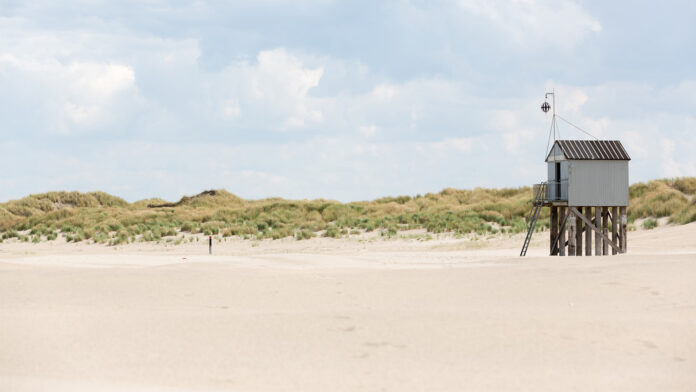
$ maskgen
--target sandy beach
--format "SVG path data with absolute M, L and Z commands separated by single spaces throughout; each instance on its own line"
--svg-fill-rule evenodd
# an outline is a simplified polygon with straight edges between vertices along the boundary
M 0 243 L 0 391 L 9 391 L 605 391 L 696 391 L 696 223 L 629 233 L 629 254 L 610 257 L 547 257 L 548 233 L 537 234 L 527 257 L 518 257 L 521 236 L 474 241 L 452 238 L 424 241 L 409 239 L 331 239 L 260 241 L 232 241 L 216 243 L 211 257 L 203 240 L 175 246 L 136 244 L 114 247 L 53 242 L 40 244 Z

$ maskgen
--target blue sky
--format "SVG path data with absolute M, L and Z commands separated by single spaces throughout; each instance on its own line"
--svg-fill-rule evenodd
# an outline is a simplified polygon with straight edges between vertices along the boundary
M 528 0 L 390 1 L 275 0 L 235 1 L 0 1 L 0 166 L 0 201 L 51 190 L 103 190 L 131 201 L 155 196 L 173 200 L 211 188 L 224 188 L 243 197 L 327 198 L 348 201 L 394 195 L 436 192 L 444 188 L 504 187 L 526 185 L 544 179 L 544 158 L 550 117 L 539 110 L 545 92 L 554 88 L 558 95 L 557 110 L 563 116 L 600 138 L 621 139 L 631 156 L 630 181 L 696 174 L 696 2 Z M 584 135 L 561 123 L 560 136 L 581 139 Z

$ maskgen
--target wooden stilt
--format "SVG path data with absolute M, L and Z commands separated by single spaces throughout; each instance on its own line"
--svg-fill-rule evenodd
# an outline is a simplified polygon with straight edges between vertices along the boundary
M 566 233 L 568 229 L 568 224 L 567 220 L 565 226 L 562 226 L 559 228 L 560 234 L 558 245 L 559 255 L 564 257 L 566 254 Z M 559 207 L 559 222 L 563 222 L 566 217 L 567 211 L 565 207 Z
M 614 244 L 618 246 L 618 235 L 617 237 L 618 231 L 619 222 L 618 213 L 618 209 L 615 205 L 613 208 L 612 206 L 612 217 L 611 222 L 612 220 L 612 235 L 611 239 Z M 617 253 L 616 249 L 612 248 L 612 255 L 616 255 Z
M 627 213 L 626 215 L 627 209 L 625 205 L 620 208 L 620 245 L 621 253 L 626 253 L 627 249 Z
M 580 214 L 578 210 L 574 207 L 570 207 L 570 212 L 575 215 L 581 220 L 583 220 L 586 225 L 587 228 L 591 230 L 597 231 L 601 230 L 596 226 L 586 217 L 582 214 Z M 614 250 L 619 251 L 619 248 L 612 242 L 610 238 L 603 235 L 603 237 L 607 242 Z
M 558 235 L 558 227 L 559 223 L 558 218 L 558 208 L 554 206 L 550 206 L 550 255 L 554 255 L 558 254 L 554 250 L 555 241 Z
M 602 231 L 604 235 L 604 237 L 608 237 L 608 207 L 602 207 L 602 215 L 603 213 L 602 222 Z M 604 255 L 608 255 L 608 244 L 607 242 L 604 238 L 602 241 L 603 245 L 602 246 L 603 250 L 602 254 Z
M 595 224 L 600 230 L 595 231 L 595 256 L 602 256 L 602 242 L 600 233 L 602 229 L 601 220 L 601 207 L 595 207 L 594 212 L 595 220 Z
M 576 256 L 582 256 L 583 254 L 583 221 L 578 219 L 576 219 Z M 579 214 L 583 214 L 583 207 L 577 207 Z
M 587 256 L 591 256 L 592 254 L 592 231 L 586 224 L 585 227 L 585 255 Z M 585 216 L 589 222 L 592 220 L 592 207 L 585 207 Z
M 568 222 L 568 256 L 576 256 L 576 242 L 577 238 L 576 223 L 576 215 L 569 211 Z

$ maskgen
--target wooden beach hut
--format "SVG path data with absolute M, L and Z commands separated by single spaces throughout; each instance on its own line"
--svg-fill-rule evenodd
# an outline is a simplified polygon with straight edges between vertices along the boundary
M 521 255 L 525 255 L 542 207 L 550 207 L 550 255 L 569 256 L 593 255 L 604 255 L 622 253 L 627 252 L 627 218 L 626 211 L 629 201 L 629 156 L 619 140 L 556 140 L 546 158 L 548 170 L 547 180 L 534 186 L 533 207 L 528 220 L 528 229 Z

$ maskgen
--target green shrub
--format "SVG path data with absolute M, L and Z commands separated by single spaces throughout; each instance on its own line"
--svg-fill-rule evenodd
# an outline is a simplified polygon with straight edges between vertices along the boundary
M 295 236 L 296 240 L 306 240 L 311 238 L 315 236 L 315 233 L 305 229 L 304 229 L 296 232 L 295 231 Z
M 658 226 L 658 221 L 655 219 L 651 219 L 645 219 L 647 220 L 643 221 L 642 226 L 644 229 L 649 230 L 654 228 Z
M 146 242 L 150 242 L 155 240 L 155 236 L 154 235 L 151 231 L 148 231 L 143 233 L 141 239 Z
M 293 234 L 292 229 L 284 227 L 279 227 L 271 232 L 270 236 L 274 239 L 279 239 L 293 236 Z
M 187 221 L 182 224 L 180 229 L 181 229 L 182 232 L 188 232 L 195 233 L 195 231 L 194 231 L 197 227 L 197 225 L 193 222 L 189 222 Z
M 127 230 L 123 229 L 122 229 L 118 232 L 117 237 L 118 243 L 128 243 L 129 241 L 129 234 Z
M 388 237 L 390 238 L 396 235 L 397 234 L 397 230 L 396 227 L 392 226 L 389 227 L 385 229 L 380 232 L 380 235 L 384 237 Z
M 19 236 L 18 232 L 15 230 L 10 230 L 4 233 L 3 233 L 2 237 L 3 239 L 18 238 Z
M 105 224 L 107 229 L 112 232 L 121 230 L 124 226 L 119 222 L 114 219 L 110 219 L 103 223 Z
M 339 229 L 335 226 L 331 225 L 327 227 L 327 228 L 323 235 L 323 237 L 335 238 L 339 238 L 340 236 Z

